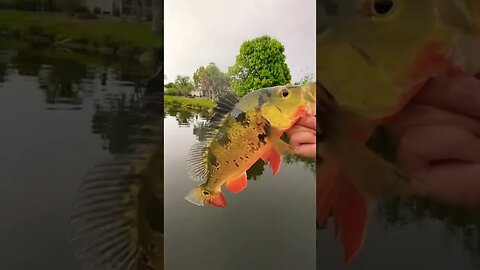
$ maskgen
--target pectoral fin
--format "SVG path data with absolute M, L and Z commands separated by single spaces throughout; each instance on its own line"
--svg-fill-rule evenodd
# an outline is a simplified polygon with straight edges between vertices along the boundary
M 279 154 L 282 155 L 294 154 L 295 153 L 295 149 L 290 145 L 278 137 L 268 136 L 267 138 L 267 142 L 271 144 L 273 149 Z
M 341 165 L 344 169 L 346 174 L 363 194 L 372 199 L 408 194 L 411 194 L 413 181 L 412 176 L 408 175 L 395 165 L 387 161 L 363 145 L 353 141 L 345 145 L 341 148 L 342 154 L 340 156 Z

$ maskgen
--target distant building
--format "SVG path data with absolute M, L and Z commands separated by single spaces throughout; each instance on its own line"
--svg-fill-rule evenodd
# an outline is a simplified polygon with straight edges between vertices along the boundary
M 201 97 L 201 93 L 200 90 L 199 90 L 195 88 L 192 92 L 191 90 L 190 96 L 191 95 L 195 97 Z
M 85 4 L 88 9 L 93 13 L 97 11 L 104 15 L 114 15 L 122 17 L 137 17 L 137 1 L 143 3 L 143 12 L 141 11 L 139 12 L 143 13 L 143 18 L 151 18 L 152 14 L 152 0 L 85 0 Z

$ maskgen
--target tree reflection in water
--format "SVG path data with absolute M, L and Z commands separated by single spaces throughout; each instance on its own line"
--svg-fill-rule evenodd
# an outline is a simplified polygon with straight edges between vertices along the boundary
M 164 229 L 163 170 L 163 95 L 156 91 L 138 87 L 132 92 L 105 96 L 102 101 L 97 103 L 95 113 L 92 119 L 92 132 L 101 136 L 106 142 L 107 148 L 113 157 L 88 171 L 77 194 L 75 212 L 72 217 L 73 222 L 76 253 L 86 268 L 127 270 L 148 269 L 163 269 L 163 233 Z
M 377 219 L 383 222 L 386 228 L 400 227 L 401 228 L 408 224 L 412 224 L 424 222 L 428 220 L 435 220 L 442 223 L 445 231 L 445 237 L 450 238 L 450 237 L 461 238 L 465 248 L 470 254 L 472 259 L 480 270 L 480 211 L 473 211 L 470 209 L 461 209 L 456 207 L 440 204 L 424 199 L 412 197 L 409 198 L 403 197 L 385 200 L 382 200 L 377 203 L 376 214 Z M 385 128 L 379 128 L 368 143 L 371 148 L 389 161 L 394 161 L 394 148 L 389 141 L 387 132 Z

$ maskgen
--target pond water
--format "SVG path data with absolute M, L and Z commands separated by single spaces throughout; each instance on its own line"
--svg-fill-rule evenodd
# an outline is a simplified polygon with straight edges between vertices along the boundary
M 190 146 L 204 136 L 204 123 L 209 113 L 167 108 L 164 115 L 158 87 L 149 88 L 147 80 L 152 72 L 132 63 L 35 47 L 11 40 L 0 40 L 0 212 L 3 218 L 0 227 L 0 269 L 96 269 L 81 263 L 114 264 L 113 269 L 160 269 L 165 259 L 165 269 L 315 269 L 343 269 L 341 249 L 334 239 L 332 225 L 315 231 L 315 184 L 311 163 L 293 158 L 285 159 L 278 175 L 272 178 L 270 169 L 258 163 L 248 171 L 249 187 L 238 195 L 226 192 L 228 208 L 198 207 L 183 200 L 186 193 L 196 185 L 186 174 L 185 159 Z M 480 269 L 480 224 L 478 216 L 466 211 L 444 207 L 420 200 L 402 198 L 375 203 L 372 207 L 365 246 L 349 269 Z M 83 236 L 75 241 L 68 240 L 73 236 Z M 72 215 L 76 218 L 74 224 L 69 223 Z M 83 261 L 74 258 L 82 254 Z
M 70 222 L 79 187 L 87 171 L 98 163 L 128 151 L 132 127 L 138 122 L 130 112 L 138 93 L 144 89 L 144 81 L 152 72 L 133 63 L 113 61 L 95 56 L 74 54 L 40 47 L 33 47 L 24 43 L 0 38 L 0 199 L 0 211 L 2 218 L 0 225 L 0 269 L 80 269 L 80 262 L 74 259 L 75 245 L 70 240 L 73 230 Z

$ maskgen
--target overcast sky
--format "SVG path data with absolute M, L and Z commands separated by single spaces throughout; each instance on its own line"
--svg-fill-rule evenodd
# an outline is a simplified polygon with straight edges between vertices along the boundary
M 230 0 L 165 0 L 165 73 L 167 77 L 167 82 L 173 81 L 177 75 L 187 75 L 191 77 L 198 67 L 206 65 L 210 62 L 215 62 L 220 69 L 225 72 L 235 63 L 235 58 L 243 42 L 264 35 L 269 35 L 280 41 L 285 47 L 286 61 L 291 71 L 292 77 L 292 83 L 297 81 L 307 73 L 315 73 L 315 0 L 242 0 L 238 1 Z

